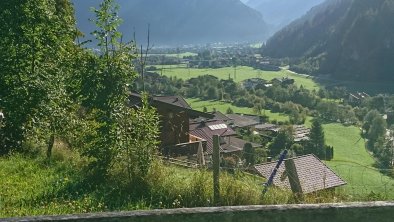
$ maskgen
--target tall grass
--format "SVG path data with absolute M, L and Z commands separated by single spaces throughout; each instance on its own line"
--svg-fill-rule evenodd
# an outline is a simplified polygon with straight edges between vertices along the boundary
M 85 163 L 77 158 L 71 159 L 57 157 L 62 160 L 54 161 L 49 165 L 44 158 L 31 158 L 18 155 L 8 157 L 0 158 L 0 217 L 7 217 L 31 215 L 51 215 L 94 212 L 145 209 L 196 207 L 208 207 L 215 206 L 213 200 L 213 190 L 212 173 L 205 169 L 197 170 L 180 168 L 156 161 L 143 182 L 128 184 L 119 172 L 113 172 L 113 176 L 103 183 L 93 183 L 85 178 L 81 166 Z M 290 192 L 275 188 L 270 188 L 268 193 L 263 197 L 262 192 L 264 179 L 240 172 L 230 173 L 221 170 L 220 181 L 220 205 L 225 206 L 242 205 L 334 202 L 346 200 L 348 197 L 341 194 L 322 194 L 308 195 L 301 202 L 296 200 Z M 138 188 L 142 183 L 145 187 L 143 193 Z

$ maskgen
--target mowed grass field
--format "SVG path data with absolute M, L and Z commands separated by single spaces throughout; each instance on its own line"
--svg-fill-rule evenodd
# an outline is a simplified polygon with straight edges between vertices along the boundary
M 203 75 L 212 75 L 217 77 L 220 79 L 228 79 L 229 77 L 233 78 L 235 82 L 240 82 L 247 79 L 254 78 L 260 78 L 264 79 L 268 81 L 277 78 L 287 77 L 295 79 L 295 85 L 302 86 L 308 89 L 313 90 L 313 89 L 318 90 L 319 86 L 312 78 L 302 75 L 296 74 L 286 70 L 274 71 L 265 71 L 245 66 L 240 66 L 236 68 L 236 76 L 234 79 L 234 67 L 229 67 L 214 69 L 206 69 L 188 68 L 184 65 L 164 65 L 162 66 L 155 66 L 159 69 L 163 69 L 162 70 L 163 75 L 170 77 L 175 77 L 183 79 L 188 79 L 197 77 Z
M 327 161 L 326 164 L 330 167 L 348 183 L 348 184 L 341 189 L 347 194 L 349 194 L 357 198 L 363 197 L 363 200 L 366 196 L 372 200 L 377 199 L 387 199 L 394 200 L 394 179 L 383 175 L 379 170 L 374 167 L 375 160 L 373 158 L 367 151 L 364 146 L 365 142 L 360 136 L 360 129 L 354 126 L 347 127 L 336 123 L 333 124 L 327 124 L 323 125 L 327 144 L 334 147 L 334 159 L 331 161 Z
M 190 52 L 183 52 L 185 53 L 181 53 L 177 54 L 176 53 L 168 54 L 149 54 L 149 56 L 164 56 L 171 57 L 182 58 L 192 56 L 196 56 L 199 54 Z

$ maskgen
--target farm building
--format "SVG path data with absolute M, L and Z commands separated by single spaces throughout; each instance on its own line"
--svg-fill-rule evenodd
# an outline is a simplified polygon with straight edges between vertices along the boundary
M 206 149 L 206 141 L 198 137 L 189 134 L 189 127 L 190 119 L 203 117 L 206 118 L 213 118 L 213 115 L 191 109 L 191 108 L 183 98 L 178 96 L 158 96 L 154 97 L 149 97 L 149 104 L 156 108 L 159 115 L 160 123 L 160 148 L 165 155 L 188 155 L 197 153 L 199 142 L 203 142 L 205 151 Z M 132 107 L 137 107 L 141 105 L 141 95 L 133 93 L 129 95 L 129 105 Z
M 234 128 L 238 128 L 249 129 L 254 130 L 254 127 L 259 124 L 260 124 L 261 121 L 259 116 L 248 115 L 244 114 L 229 114 L 225 115 L 230 119 L 231 119 L 231 123 L 230 125 Z
M 295 182 L 298 186 L 298 192 L 305 194 L 312 193 L 324 190 L 331 190 L 337 187 L 342 186 L 347 183 L 342 179 L 333 171 L 327 166 L 318 158 L 314 154 L 308 155 L 287 159 L 279 168 L 273 180 L 273 185 L 285 189 L 291 189 L 294 193 L 294 185 L 290 184 Z M 261 176 L 268 179 L 275 168 L 277 164 L 275 161 L 270 163 L 266 163 L 254 166 L 254 170 Z M 290 172 L 289 168 L 286 163 L 291 163 L 290 162 L 294 163 L 292 173 L 292 177 L 289 176 Z M 291 182 L 289 178 L 293 178 Z
M 221 145 L 226 143 L 225 142 L 225 137 L 235 136 L 237 135 L 235 131 L 234 131 L 226 124 L 223 121 L 219 120 L 207 120 L 203 121 L 195 121 L 190 123 L 190 135 L 200 138 L 201 138 L 207 141 L 207 145 L 206 152 L 210 156 L 213 152 L 213 136 L 216 135 L 220 135 L 221 137 Z M 226 151 L 224 150 L 223 150 L 220 146 L 220 152 L 222 153 Z

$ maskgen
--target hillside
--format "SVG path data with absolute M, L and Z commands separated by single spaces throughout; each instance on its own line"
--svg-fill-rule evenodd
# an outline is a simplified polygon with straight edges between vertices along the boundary
M 278 58 L 289 57 L 294 59 L 291 66 L 293 70 L 317 74 L 329 74 L 338 79 L 365 80 L 393 80 L 394 76 L 390 73 L 394 68 L 394 64 L 391 62 L 394 57 L 393 45 L 394 33 L 394 22 L 393 18 L 394 12 L 394 2 L 390 0 L 329 0 L 311 10 L 308 14 L 292 23 L 271 37 L 263 49 L 263 53 L 269 56 Z
M 148 23 L 151 25 L 151 34 L 152 42 L 156 45 L 202 44 L 216 42 L 236 42 L 259 41 L 266 39 L 267 36 L 266 25 L 262 18 L 261 14 L 255 10 L 248 7 L 239 0 L 190 0 L 186 1 L 182 0 L 164 0 L 160 1 L 152 0 L 118 0 L 120 7 L 120 16 L 125 20 L 121 28 L 126 37 L 132 37 L 135 28 L 138 42 L 145 41 Z M 89 13 L 89 8 L 93 6 L 97 7 L 99 1 L 95 0 L 73 0 L 76 10 L 76 16 L 78 23 L 78 27 L 85 33 L 90 33 L 94 28 L 93 24 L 87 20 L 93 17 L 93 13 Z
M 246 4 L 262 13 L 264 19 L 267 23 L 271 25 L 274 31 L 279 29 L 285 26 L 294 20 L 302 16 L 313 7 L 323 2 L 325 0 L 290 0 L 292 1 L 286 0 L 248 0 Z

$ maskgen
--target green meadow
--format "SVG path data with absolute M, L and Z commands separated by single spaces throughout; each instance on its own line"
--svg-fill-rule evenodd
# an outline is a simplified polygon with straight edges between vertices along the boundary
M 313 90 L 313 89 L 318 90 L 319 86 L 312 78 L 304 75 L 299 75 L 284 69 L 279 71 L 265 71 L 245 66 L 240 66 L 235 69 L 233 67 L 229 67 L 214 69 L 209 68 L 207 69 L 187 68 L 186 65 L 164 65 L 162 66 L 155 66 L 159 69 L 162 69 L 162 74 L 170 77 L 174 77 L 184 79 L 184 80 L 197 77 L 203 75 L 211 75 L 215 76 L 220 79 L 225 79 L 232 78 L 236 82 L 240 82 L 247 79 L 254 78 L 260 78 L 264 79 L 268 81 L 277 78 L 287 77 L 295 79 L 295 85 L 302 86 L 308 89 Z
M 349 194 L 355 197 L 362 197 L 373 200 L 378 199 L 394 199 L 394 179 L 383 175 L 379 170 L 374 167 L 375 160 L 365 148 L 365 141 L 360 136 L 360 129 L 354 126 L 347 127 L 336 123 L 332 124 L 325 124 L 324 126 L 325 135 L 327 144 L 334 147 L 334 159 L 325 163 L 333 169 L 333 170 L 345 180 L 348 184 L 342 188 L 346 194 Z
M 197 53 L 187 52 L 183 52 L 185 53 L 178 53 L 180 54 L 175 53 L 161 54 L 149 54 L 149 56 L 162 56 L 173 57 L 182 58 L 192 56 L 197 56 Z

